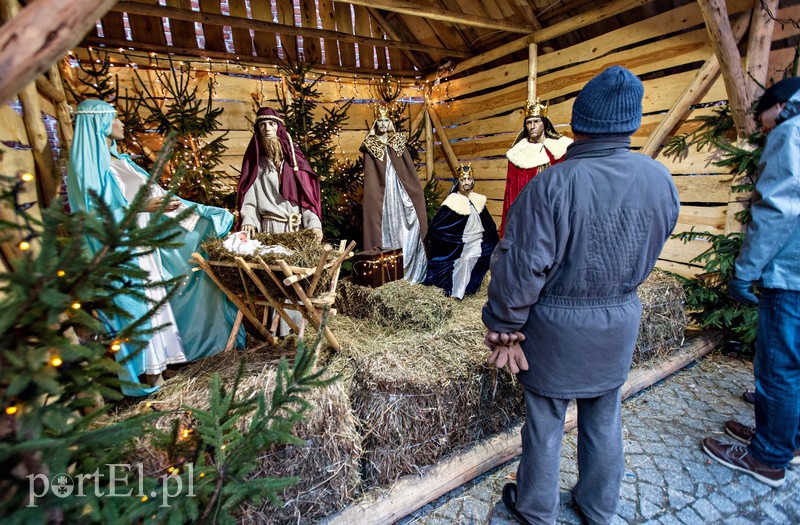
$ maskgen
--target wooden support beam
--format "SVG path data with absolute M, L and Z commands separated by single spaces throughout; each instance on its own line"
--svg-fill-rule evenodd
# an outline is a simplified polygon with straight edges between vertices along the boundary
M 466 451 L 443 460 L 432 466 L 424 468 L 424 475 L 408 475 L 395 482 L 389 491 L 370 494 L 340 512 L 319 521 L 320 525 L 348 525 L 352 524 L 389 525 L 410 514 L 428 503 L 484 473 L 512 459 L 521 453 L 520 425 L 480 442 Z M 718 333 L 708 333 L 699 336 L 655 368 L 642 367 L 632 370 L 622 388 L 621 396 L 624 400 L 678 371 L 713 350 L 721 339 Z M 565 418 L 565 433 L 575 428 L 577 421 L 574 405 Z
M 61 77 L 58 63 L 55 63 L 51 66 L 49 74 L 50 80 L 56 89 L 62 93 L 64 100 L 55 104 L 56 110 L 56 116 L 60 133 L 62 150 L 68 155 L 70 151 L 73 137 L 73 124 L 69 105 L 66 101 L 66 95 Z
M 755 120 L 748 115 L 750 100 L 747 91 L 747 85 L 737 45 L 731 29 L 725 0 L 698 0 L 712 46 L 718 58 L 728 97 L 732 116 L 739 139 L 745 139 L 756 130 Z
M 617 15 L 621 13 L 648 3 L 653 0 L 617 0 L 582 14 L 569 18 L 516 40 L 479 55 L 471 57 L 457 64 L 453 69 L 449 71 L 447 75 L 454 75 L 468 69 L 486 64 L 506 55 L 525 49 L 531 43 L 541 44 L 560 36 Z M 428 76 L 428 80 L 436 79 L 436 71 Z
M 427 111 L 433 125 L 440 140 L 441 146 L 446 155 L 446 159 L 454 175 L 458 173 L 459 161 L 453 150 L 443 126 L 432 104 L 429 104 Z
M 30 3 L 16 16 L 0 26 L 0 102 L 6 101 L 42 73 L 46 71 L 68 50 L 76 46 L 94 25 L 96 20 L 101 18 L 118 0 L 71 0 L 68 10 L 64 8 L 63 0 L 38 0 Z
M 768 13 L 777 13 L 780 0 L 755 0 L 749 35 L 746 59 L 747 77 L 747 94 L 751 102 L 760 97 L 767 80 L 769 64 L 769 56 L 771 47 L 774 24 L 774 20 Z
M 35 79 L 35 84 L 37 89 L 41 94 L 49 99 L 54 103 L 65 102 L 66 97 L 62 90 L 58 90 L 44 75 L 41 75 Z
M 469 55 L 465 52 L 418 44 L 358 36 L 342 32 L 308 27 L 299 27 L 258 20 L 206 13 L 152 4 L 146 4 L 137 2 L 121 1 L 114 6 L 111 11 L 189 21 L 212 25 L 276 33 L 282 35 L 301 36 L 305 38 L 323 38 L 376 46 L 419 51 L 440 56 L 457 57 L 465 57 Z M 248 55 L 240 58 L 248 60 L 252 59 Z M 137 45 L 129 41 L 128 45 Z
M 536 88 L 538 58 L 537 53 L 537 44 L 531 43 L 529 46 L 529 57 L 528 80 L 527 101 L 534 105 L 537 93 Z
M 434 175 L 435 154 L 434 150 L 433 129 L 431 118 L 429 112 L 430 104 L 424 111 L 425 115 L 425 127 L 426 149 L 426 180 L 430 181 Z
M 471 26 L 517 33 L 528 34 L 534 29 L 528 25 L 472 15 L 466 13 L 446 10 L 402 0 L 334 0 L 338 2 L 364 6 L 393 12 L 461 25 Z
M 656 157 L 666 137 L 672 130 L 687 114 L 691 105 L 697 101 L 717 79 L 720 72 L 719 61 L 715 52 L 711 54 L 692 81 L 686 88 L 667 114 L 656 127 L 647 139 L 640 152 L 644 154 Z M 734 37 L 736 42 L 740 41 L 747 29 L 750 16 L 748 11 L 738 19 L 733 30 Z
M 55 168 L 49 144 L 46 130 L 42 120 L 41 104 L 35 81 L 23 86 L 18 95 L 23 111 L 23 121 L 36 166 L 36 181 L 38 201 L 42 209 L 48 206 L 57 193 L 59 181 L 54 175 Z M 0 5 L 0 19 L 5 24 L 10 25 L 16 19 L 22 16 L 18 0 L 1 0 Z M 35 75 L 29 80 L 34 80 Z

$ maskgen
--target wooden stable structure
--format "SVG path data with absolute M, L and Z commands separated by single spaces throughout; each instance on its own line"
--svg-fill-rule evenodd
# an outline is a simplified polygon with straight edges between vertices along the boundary
M 238 256 L 233 263 L 207 260 L 197 253 L 193 254 L 194 263 L 208 275 L 239 310 L 226 349 L 232 348 L 243 317 L 247 318 L 263 337 L 270 343 L 275 344 L 274 337 L 278 322 L 281 318 L 297 336 L 302 338 L 306 322 L 319 332 L 322 327 L 329 345 L 336 351 L 340 348 L 339 342 L 328 327 L 323 327 L 323 315 L 326 311 L 333 316 L 336 312 L 332 307 L 336 298 L 336 290 L 342 263 L 353 255 L 355 241 L 346 246 L 343 240 L 333 255 L 333 260 L 329 262 L 331 247 L 326 245 L 317 265 L 312 268 L 290 266 L 283 259 L 268 265 L 261 256 L 256 256 L 257 262 L 248 262 Z M 242 287 L 236 289 L 223 283 L 215 273 L 215 269 L 223 266 L 236 267 L 239 271 Z M 331 280 L 327 290 L 319 290 L 318 286 L 324 271 L 330 272 Z M 298 326 L 286 310 L 300 312 L 303 322 Z M 261 279 L 270 279 L 278 287 L 278 293 L 271 292 Z M 248 291 L 250 281 L 261 292 L 261 296 L 253 296 Z M 271 326 L 267 326 L 270 308 L 275 312 Z M 300 283 L 304 281 L 308 283 L 305 289 Z M 259 308 L 263 313 L 258 315 Z
M 488 209 L 499 221 L 507 162 L 504 155 L 521 127 L 521 109 L 526 99 L 537 96 L 550 101 L 550 119 L 568 136 L 572 101 L 585 82 L 611 64 L 621 64 L 641 77 L 645 85 L 643 125 L 632 138 L 633 147 L 660 160 L 670 169 L 681 194 L 682 208 L 676 232 L 692 229 L 722 234 L 740 228 L 733 215 L 746 204 L 746 195 L 731 193 L 732 174 L 714 164 L 719 151 L 691 151 L 680 158 L 663 156 L 662 148 L 670 137 L 697 129 L 693 118 L 711 114 L 714 104 L 730 103 L 739 138 L 756 128 L 747 110 L 763 85 L 783 76 L 792 63 L 799 36 L 800 2 L 793 0 L 616 0 L 599 4 L 582 0 L 493 0 L 488 2 L 441 0 L 318 0 L 277 0 L 269 3 L 240 0 L 74 0 L 67 11 L 59 8 L 57 0 L 37 0 L 21 10 L 19 0 L 0 0 L 0 87 L 0 139 L 4 153 L 0 171 L 12 174 L 19 170 L 37 172 L 37 196 L 44 205 L 55 196 L 71 138 L 69 114 L 72 97 L 64 86 L 77 87 L 75 59 L 87 59 L 89 46 L 109 54 L 120 90 L 138 90 L 134 67 L 154 95 L 166 100 L 154 73 L 167 67 L 167 53 L 190 69 L 193 79 L 204 88 L 212 80 L 215 107 L 224 108 L 220 118 L 228 147 L 222 165 L 228 176 L 221 184 L 235 185 L 256 105 L 275 105 L 278 91 L 287 89 L 276 66 L 280 59 L 313 63 L 321 75 L 319 114 L 353 99 L 347 121 L 334 139 L 340 158 L 355 158 L 372 118 L 370 103 L 379 97 L 377 85 L 388 80 L 400 90 L 413 129 L 421 128 L 425 165 L 419 167 L 420 182 L 435 177 L 446 187 L 458 162 L 472 162 L 476 173 L 476 190 L 488 196 Z M 701 268 L 690 261 L 709 246 L 706 242 L 668 241 L 658 266 L 686 275 L 695 275 Z M 6 262 L 16 257 L 14 245 L 4 245 L 1 251 Z M 61 142 L 61 158 L 49 155 L 54 136 Z M 141 138 L 157 150 L 160 143 L 153 132 Z M 52 126 L 48 132 L 41 116 Z

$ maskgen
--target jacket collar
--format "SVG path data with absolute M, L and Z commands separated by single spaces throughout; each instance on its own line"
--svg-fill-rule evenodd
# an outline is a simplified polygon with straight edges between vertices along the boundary
M 618 136 L 616 137 L 600 137 L 583 139 L 573 142 L 567 149 L 566 159 L 578 157 L 596 157 L 610 155 L 622 151 L 629 151 L 631 140 L 630 136 Z

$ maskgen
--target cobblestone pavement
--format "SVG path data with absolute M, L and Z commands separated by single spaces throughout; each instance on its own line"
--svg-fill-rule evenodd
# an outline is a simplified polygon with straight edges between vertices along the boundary
M 787 482 L 780 489 L 773 489 L 744 474 L 736 472 L 714 462 L 703 453 L 700 442 L 705 435 L 733 441 L 723 431 L 724 420 L 735 419 L 752 425 L 754 420 L 753 409 L 740 398 L 743 389 L 752 389 L 752 363 L 733 357 L 713 354 L 623 403 L 623 429 L 625 442 L 626 466 L 618 509 L 612 524 L 710 524 L 755 525 L 800 523 L 800 469 L 787 471 Z M 518 460 L 512 460 L 439 498 L 397 523 L 403 525 L 485 524 L 496 525 L 511 525 L 515 523 L 501 501 L 501 491 L 508 475 L 516 472 Z M 574 431 L 565 435 L 562 449 L 561 472 L 561 506 L 558 524 L 581 524 L 571 502 L 570 490 L 577 480 L 576 451 L 576 435 Z

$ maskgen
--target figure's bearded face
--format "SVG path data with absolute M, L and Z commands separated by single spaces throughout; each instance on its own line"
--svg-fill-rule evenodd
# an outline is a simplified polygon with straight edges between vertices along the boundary
M 261 140 L 266 157 L 271 160 L 274 166 L 278 168 L 283 158 L 281 146 L 280 142 L 277 136 L 274 135 L 270 137 L 262 136 Z

